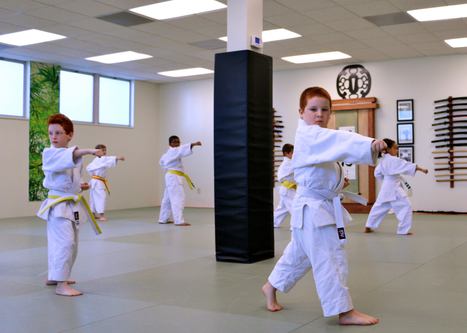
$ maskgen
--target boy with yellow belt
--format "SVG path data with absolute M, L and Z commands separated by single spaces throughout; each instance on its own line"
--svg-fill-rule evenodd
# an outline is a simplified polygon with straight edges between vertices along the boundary
M 42 166 L 45 176 L 43 184 L 49 191 L 48 196 L 39 209 L 38 216 L 47 221 L 48 259 L 48 278 L 47 285 L 56 285 L 55 294 L 66 296 L 77 296 L 83 293 L 71 287 L 75 282 L 70 279 L 71 270 L 77 256 L 79 223 L 89 217 L 97 235 L 101 231 L 94 218 L 85 199 L 79 194 L 82 190 L 90 188 L 88 184 L 81 181 L 82 166 L 82 157 L 86 155 L 102 156 L 103 152 L 98 149 L 80 149 L 76 146 L 67 147 L 74 134 L 73 124 L 70 119 L 61 114 L 56 114 L 49 117 L 48 124 L 48 129 L 51 146 L 43 151 Z
M 107 151 L 106 146 L 102 144 L 98 144 L 95 148 L 103 151 L 104 156 L 95 158 L 86 168 L 87 171 L 91 177 L 90 184 L 90 206 L 93 213 L 99 221 L 106 221 L 107 219 L 104 215 L 107 196 L 110 192 L 107 179 L 107 169 L 111 168 L 116 166 L 118 161 L 123 161 L 126 159 L 122 156 L 106 156 Z
M 159 162 L 161 167 L 166 171 L 165 178 L 165 188 L 161 204 L 159 220 L 160 224 L 170 223 L 171 217 L 177 226 L 189 226 L 190 224 L 185 222 L 183 215 L 183 211 L 185 202 L 185 195 L 183 187 L 183 182 L 185 179 L 192 190 L 194 186 L 188 175 L 184 173 L 182 158 L 186 157 L 192 154 L 192 148 L 195 146 L 201 146 L 201 141 L 180 145 L 180 140 L 178 136 L 171 136 L 169 139 L 169 148 L 165 154 L 163 154 Z
M 277 177 L 280 184 L 279 192 L 280 198 L 279 204 L 274 211 L 274 227 L 279 228 L 282 223 L 285 219 L 288 214 L 290 214 L 292 208 L 292 204 L 296 191 L 297 186 L 294 180 L 293 174 L 292 159 L 294 146 L 291 144 L 283 144 L 282 150 L 284 158 L 278 170 Z

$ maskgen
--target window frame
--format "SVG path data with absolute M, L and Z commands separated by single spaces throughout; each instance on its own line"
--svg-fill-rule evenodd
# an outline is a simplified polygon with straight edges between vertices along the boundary
M 93 80 L 93 85 L 92 90 L 93 94 L 92 113 L 92 120 L 90 121 L 82 121 L 70 119 L 72 120 L 74 124 L 85 125 L 93 125 L 96 123 L 95 112 L 96 106 L 95 102 L 96 98 L 95 77 L 98 74 L 78 70 L 72 69 L 66 67 L 62 67 L 59 71 L 64 71 L 81 74 L 88 75 L 92 76 Z M 60 100 L 60 95 L 59 98 Z
M 0 112 L 0 119 L 29 120 L 29 94 L 30 84 L 29 79 L 30 67 L 28 61 L 23 61 L 19 60 L 0 57 L 1 62 L 2 61 L 23 64 L 23 102 L 22 115 L 12 115 L 4 114 Z
M 123 128 L 134 128 L 134 80 L 103 75 L 96 74 L 95 86 L 97 83 L 98 93 L 100 93 L 100 78 L 104 78 L 129 82 L 129 106 L 128 110 L 129 114 L 129 125 L 114 124 L 104 123 L 99 122 L 100 108 L 99 109 L 100 98 L 100 94 L 97 95 L 95 102 L 96 103 L 95 108 L 97 110 L 96 115 L 96 124 L 100 126 L 118 127 Z

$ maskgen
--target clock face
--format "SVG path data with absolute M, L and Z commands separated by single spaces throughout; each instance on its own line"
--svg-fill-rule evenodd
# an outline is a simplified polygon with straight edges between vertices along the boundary
M 355 64 L 357 65 L 351 65 L 344 67 L 342 71 L 338 75 L 336 82 L 336 86 L 338 94 L 344 99 L 359 98 L 365 97 L 369 92 L 371 88 L 371 77 L 369 72 L 361 65 Z

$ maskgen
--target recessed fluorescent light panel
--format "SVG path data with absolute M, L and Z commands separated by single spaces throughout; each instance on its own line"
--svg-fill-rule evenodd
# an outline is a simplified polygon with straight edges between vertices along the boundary
M 152 58 L 152 56 L 150 55 L 135 52 L 131 51 L 124 51 L 126 52 L 122 52 L 104 55 L 91 57 L 86 58 L 86 60 L 98 62 L 106 64 L 109 64 L 125 62 L 139 60 L 148 58 Z
M 280 28 L 279 29 L 275 29 L 263 31 L 262 34 L 263 43 L 281 40 L 290 39 L 294 38 L 301 37 L 301 35 L 286 29 Z M 222 37 L 219 38 L 219 39 L 226 42 L 228 40 L 226 36 Z
M 307 54 L 294 56 L 282 57 L 283 60 L 294 63 L 298 64 L 316 62 L 335 60 L 342 59 L 351 58 L 351 56 L 342 52 L 338 51 L 335 51 L 331 52 L 327 52 L 311 54 Z
M 21 31 L 19 32 L 0 35 L 0 43 L 18 46 L 22 46 L 35 44 L 57 40 L 67 38 L 64 36 L 35 29 L 31 29 L 29 30 Z
M 198 67 L 196 68 L 190 68 L 177 70 L 160 72 L 157 74 L 170 77 L 181 77 L 198 75 L 209 74 L 213 73 L 214 71 L 204 68 Z
M 448 39 L 444 41 L 450 46 L 454 48 L 467 47 L 467 37 L 463 37 L 465 38 L 462 38 Z
M 421 9 L 407 11 L 408 14 L 412 16 L 419 21 L 427 21 L 446 20 L 451 19 L 462 18 L 467 17 L 467 4 L 463 4 L 459 5 L 455 5 L 436 7 Z
M 222 9 L 227 7 L 226 5 L 218 1 L 212 0 L 170 0 L 172 1 L 167 1 L 144 6 L 129 9 L 129 11 L 148 17 L 159 20 L 162 20 L 191 15 L 206 12 Z

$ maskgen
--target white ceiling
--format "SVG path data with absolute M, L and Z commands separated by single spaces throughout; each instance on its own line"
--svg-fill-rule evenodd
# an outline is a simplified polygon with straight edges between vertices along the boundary
M 157 75 L 157 72 L 192 67 L 204 67 L 214 70 L 214 54 L 225 52 L 225 48 L 213 50 L 204 49 L 190 44 L 214 39 L 227 35 L 226 19 L 228 14 L 225 10 L 164 21 L 159 21 L 126 27 L 100 20 L 97 16 L 126 11 L 130 8 L 162 1 L 155 0 L 0 0 L 0 34 L 35 28 L 69 37 L 63 40 L 22 47 L 11 47 L 0 44 L 0 57 L 15 59 L 40 61 L 59 64 L 67 68 L 113 76 L 157 82 L 173 82 L 187 79 L 172 79 Z M 453 49 L 443 42 L 446 38 L 467 37 L 467 19 L 460 19 L 422 23 L 418 22 L 378 27 L 362 17 L 393 13 L 422 8 L 465 3 L 465 1 L 444 0 L 264 0 L 264 29 L 285 28 L 301 34 L 301 38 L 265 43 L 263 53 L 272 56 L 275 71 L 325 66 L 331 63 L 343 64 L 451 54 L 467 54 L 467 48 Z M 353 58 L 339 61 L 298 65 L 282 61 L 281 57 L 299 54 L 332 51 L 346 52 Z M 129 50 L 150 54 L 154 58 L 119 64 L 105 65 L 83 60 L 87 57 Z M 225 4 L 228 0 L 219 0 Z

